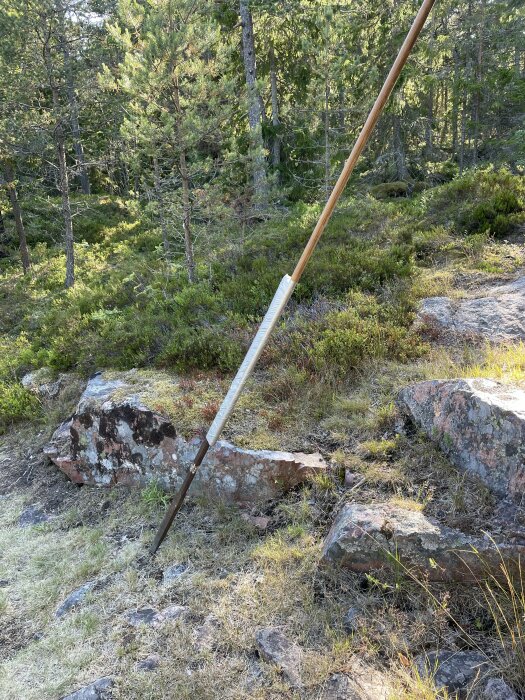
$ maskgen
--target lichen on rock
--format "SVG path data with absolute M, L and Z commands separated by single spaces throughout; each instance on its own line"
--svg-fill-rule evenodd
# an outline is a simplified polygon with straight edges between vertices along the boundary
M 186 438 L 177 427 L 175 420 L 159 411 L 152 396 L 152 373 L 143 374 L 134 371 L 125 373 L 98 374 L 91 378 L 71 419 L 59 426 L 45 452 L 74 482 L 102 486 L 112 486 L 117 484 L 140 485 L 156 482 L 169 489 L 178 488 L 194 459 L 200 443 L 200 437 Z M 264 502 L 305 480 L 313 472 L 325 469 L 325 463 L 320 455 L 263 450 L 241 449 L 225 441 L 219 441 L 209 452 L 195 479 L 195 491 L 203 493 L 210 497 L 240 502 Z M 176 380 L 172 380 L 174 395 L 177 391 Z

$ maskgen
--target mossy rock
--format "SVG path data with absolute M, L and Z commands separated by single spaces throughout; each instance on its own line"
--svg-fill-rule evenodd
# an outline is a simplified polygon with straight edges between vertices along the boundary
M 381 200 L 392 198 L 405 197 L 410 193 L 409 183 L 402 181 L 392 181 L 394 182 L 382 183 L 371 188 L 370 192 L 376 199 Z

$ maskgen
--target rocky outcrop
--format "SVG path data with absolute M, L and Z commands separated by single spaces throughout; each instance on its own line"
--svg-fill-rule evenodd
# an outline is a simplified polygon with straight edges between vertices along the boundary
M 416 323 L 420 326 L 439 334 L 485 338 L 494 342 L 516 341 L 525 339 L 525 275 L 511 283 L 493 288 L 483 296 L 455 301 L 447 297 L 433 297 L 424 299 L 421 303 Z
M 442 650 L 434 651 L 421 655 L 415 659 L 415 667 L 420 678 L 431 678 L 437 691 L 446 690 L 449 694 L 466 689 L 469 684 L 485 675 L 489 667 L 486 656 L 478 651 L 455 651 Z
M 106 678 L 102 678 L 76 691 L 69 695 L 63 697 L 62 700 L 109 700 L 113 697 L 112 690 L 114 686 L 113 678 L 107 677 Z
M 397 405 L 404 420 L 415 425 L 433 439 L 456 466 L 478 475 L 488 487 L 498 494 L 521 498 L 525 489 L 525 391 L 503 385 L 488 379 L 426 380 L 405 388 L 398 394 Z
M 24 388 L 38 396 L 42 399 L 54 399 L 70 384 L 79 380 L 74 375 L 62 373 L 57 375 L 51 368 L 44 367 L 28 373 L 21 378 L 21 383 Z
M 473 695 L 473 700 L 518 700 L 518 696 L 510 686 L 501 678 L 490 678 L 484 682 L 479 690 Z
M 511 574 L 519 574 L 519 559 L 525 559 L 525 545 L 500 544 L 497 549 L 490 540 L 477 537 L 471 537 L 459 531 L 442 525 L 418 511 L 413 511 L 389 504 L 347 504 L 339 513 L 325 541 L 322 552 L 321 565 L 329 569 L 343 569 L 366 573 L 386 568 L 395 569 L 403 575 L 424 575 L 433 581 L 457 581 L 461 582 L 478 581 L 486 577 L 489 572 L 497 577 L 503 560 Z
M 144 485 L 150 482 L 157 482 L 169 489 L 178 489 L 200 445 L 200 438 L 187 440 L 179 433 L 174 421 L 155 408 L 155 397 L 148 380 L 135 371 L 109 376 L 100 373 L 90 380 L 71 419 L 59 427 L 45 451 L 52 461 L 76 483 L 104 486 L 112 486 L 117 484 Z M 208 453 L 194 481 L 194 492 L 217 498 L 239 502 L 263 502 L 274 498 L 284 491 L 297 485 L 314 472 L 325 469 L 325 463 L 320 455 L 260 450 L 241 449 L 225 441 L 219 441 Z M 172 390 L 176 393 L 177 386 L 174 381 Z
M 391 675 L 372 666 L 355 655 L 346 664 L 345 673 L 336 673 L 330 676 L 322 685 L 319 695 L 315 695 L 321 700 L 387 700 L 394 697 L 391 682 Z
M 284 676 L 292 686 L 301 687 L 301 668 L 302 650 L 295 643 L 291 641 L 279 630 L 275 628 L 260 629 L 256 635 L 256 641 L 260 656 L 266 661 L 274 664 L 278 666 Z

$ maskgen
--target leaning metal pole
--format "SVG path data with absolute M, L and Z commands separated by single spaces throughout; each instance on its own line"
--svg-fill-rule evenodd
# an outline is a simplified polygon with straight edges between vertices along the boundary
M 173 521 L 181 507 L 191 483 L 209 448 L 215 444 L 243 389 L 296 285 L 299 281 L 310 258 L 330 218 L 360 155 L 364 148 L 372 131 L 378 120 L 408 57 L 436 0 L 424 0 L 405 40 L 348 158 L 305 248 L 291 276 L 285 275 L 281 281 L 273 299 L 222 404 L 199 449 L 193 464 L 187 474 L 180 490 L 169 506 L 149 551 L 154 554 L 166 536 Z

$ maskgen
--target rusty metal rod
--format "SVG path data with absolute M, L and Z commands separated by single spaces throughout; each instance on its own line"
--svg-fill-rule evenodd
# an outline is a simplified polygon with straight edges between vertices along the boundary
M 371 110 L 326 204 L 298 262 L 291 276 L 286 275 L 283 279 L 243 362 L 221 407 L 188 472 L 180 490 L 168 509 L 149 551 L 155 553 L 167 534 L 171 525 L 183 502 L 194 477 L 208 450 L 216 441 L 241 392 L 243 387 L 266 343 L 295 286 L 299 281 L 309 260 L 331 217 L 338 201 L 397 81 L 402 70 L 436 0 L 424 0 L 405 39 L 396 59 Z

